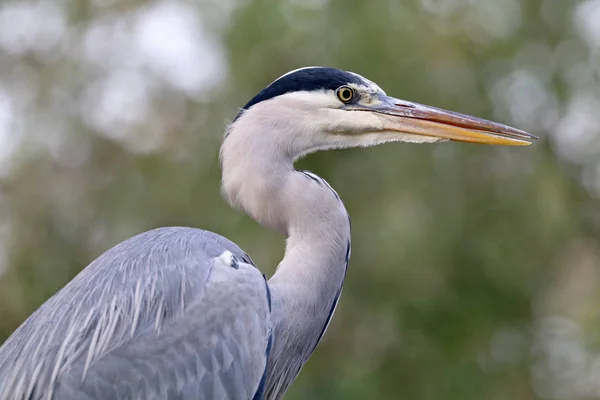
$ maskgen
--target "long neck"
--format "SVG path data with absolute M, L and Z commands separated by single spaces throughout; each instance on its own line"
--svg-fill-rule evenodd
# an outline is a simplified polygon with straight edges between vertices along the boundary
M 285 255 L 269 282 L 272 298 L 272 313 L 273 341 L 268 364 L 267 399 L 279 399 L 296 376 L 314 349 L 324 332 L 340 295 L 350 252 L 350 222 L 343 204 L 333 189 L 322 179 L 312 174 L 293 170 L 293 159 L 277 151 L 277 144 L 270 139 L 260 143 L 245 141 L 243 137 L 232 140 L 233 133 L 224 143 L 221 155 L 223 167 L 223 188 L 230 201 L 241 208 L 261 224 L 284 233 L 288 236 Z
M 340 296 L 350 253 L 350 225 L 347 213 L 337 194 L 320 178 L 295 171 L 289 178 L 292 188 L 287 196 L 289 207 L 293 208 L 293 218 L 289 222 L 289 236 L 284 257 L 273 276 L 269 281 L 273 299 L 274 341 L 268 367 L 267 398 L 277 399 L 281 397 L 306 362 L 324 333 Z

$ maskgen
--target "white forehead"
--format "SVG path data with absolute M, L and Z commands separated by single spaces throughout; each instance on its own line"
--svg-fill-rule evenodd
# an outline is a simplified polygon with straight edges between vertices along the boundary
M 370 80 L 360 75 L 350 71 L 346 71 L 349 73 L 353 75 L 358 77 L 364 81 L 364 86 L 365 86 L 369 89 L 376 92 L 383 92 L 383 90 L 376 84 Z

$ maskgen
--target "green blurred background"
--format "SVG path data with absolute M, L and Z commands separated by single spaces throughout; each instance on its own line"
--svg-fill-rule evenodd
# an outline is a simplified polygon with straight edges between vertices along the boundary
M 308 65 L 325 65 L 355 71 L 378 83 L 390 95 L 508 123 L 538 135 L 542 139 L 529 148 L 501 148 L 451 143 L 436 145 L 393 144 L 376 148 L 338 151 L 313 155 L 298 164 L 326 178 L 343 198 L 353 221 L 353 252 L 345 288 L 338 310 L 325 338 L 291 389 L 286 399 L 600 399 L 600 0 L 573 1 L 565 0 L 215 0 L 142 2 L 138 0 L 39 0 L 0 3 L 0 343 L 44 301 L 107 248 L 139 232 L 160 226 L 179 225 L 207 228 L 229 237 L 247 251 L 265 272 L 271 274 L 283 254 L 284 238 L 268 231 L 222 202 L 219 192 L 218 148 L 227 122 L 262 87 L 289 70 Z

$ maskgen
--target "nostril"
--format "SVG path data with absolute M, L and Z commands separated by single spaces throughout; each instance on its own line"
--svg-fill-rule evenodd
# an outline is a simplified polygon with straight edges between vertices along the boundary
M 394 104 L 399 107 L 408 108 L 415 108 L 415 106 L 410 104 L 398 103 Z

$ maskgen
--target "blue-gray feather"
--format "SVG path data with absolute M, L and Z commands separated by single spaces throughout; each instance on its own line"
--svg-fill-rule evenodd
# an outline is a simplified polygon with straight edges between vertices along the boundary
M 98 399 L 251 399 L 257 391 L 265 370 L 268 345 L 271 333 L 269 302 L 264 277 L 250 262 L 248 256 L 232 242 L 216 234 L 192 228 L 162 228 L 139 235 L 121 243 L 103 254 L 35 312 L 0 348 L 0 399 Z

